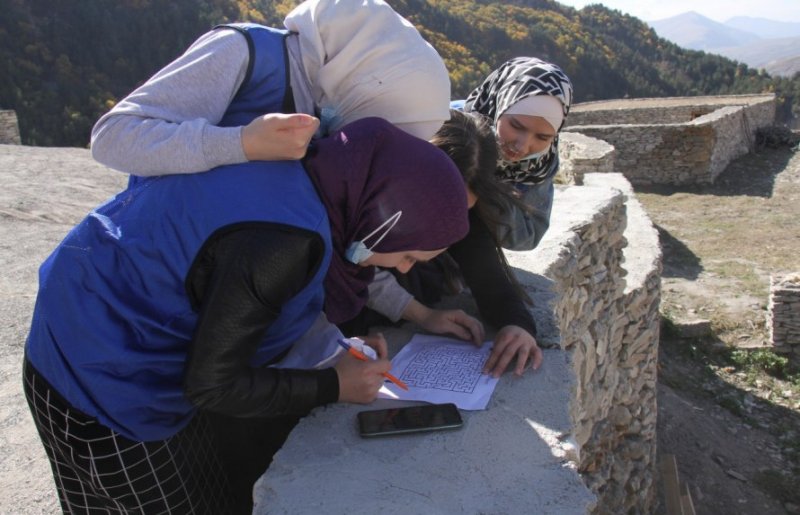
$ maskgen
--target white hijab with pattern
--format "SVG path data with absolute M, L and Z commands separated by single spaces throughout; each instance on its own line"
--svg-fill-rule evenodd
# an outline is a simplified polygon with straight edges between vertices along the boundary
M 534 95 L 549 95 L 558 99 L 562 105 L 564 119 L 557 131 L 562 128 L 568 114 L 572 102 L 573 90 L 571 81 L 561 68 L 554 64 L 530 57 L 517 57 L 505 62 L 488 76 L 481 85 L 471 92 L 464 104 L 464 111 L 476 111 L 491 119 L 495 128 L 499 118 L 508 108 L 524 98 Z M 497 176 L 505 182 L 528 184 L 537 184 L 554 175 L 558 169 L 558 136 L 556 136 L 547 153 L 539 158 L 511 162 L 502 159 L 498 161 Z M 536 116 L 537 112 L 528 114 Z

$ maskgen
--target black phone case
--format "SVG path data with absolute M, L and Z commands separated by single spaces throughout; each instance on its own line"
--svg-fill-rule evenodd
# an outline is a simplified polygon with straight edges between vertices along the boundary
M 458 410 L 454 404 L 435 404 L 366 411 L 359 412 L 357 416 L 359 425 L 359 432 L 362 437 L 373 437 L 453 429 L 462 427 L 463 421 Z

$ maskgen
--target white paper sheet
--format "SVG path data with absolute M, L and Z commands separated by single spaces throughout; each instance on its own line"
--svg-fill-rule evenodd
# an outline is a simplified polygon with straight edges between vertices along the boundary
M 379 392 L 379 398 L 424 401 L 435 403 L 444 403 L 451 402 L 463 410 L 481 410 L 486 408 L 497 383 L 498 379 L 482 373 L 483 366 L 488 358 L 492 345 L 488 342 L 479 348 L 471 343 L 437 336 L 415 335 L 392 360 L 392 373 L 408 385 L 409 389 L 407 392 L 391 382 L 386 382 Z

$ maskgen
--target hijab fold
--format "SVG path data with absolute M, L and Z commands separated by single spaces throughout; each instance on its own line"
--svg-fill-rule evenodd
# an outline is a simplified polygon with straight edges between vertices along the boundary
M 316 186 L 328 213 L 333 244 L 333 254 L 325 282 L 325 312 L 331 322 L 340 323 L 352 319 L 364 306 L 368 297 L 367 286 L 374 276 L 374 268 L 356 265 L 345 260 L 345 251 L 352 241 L 361 240 L 399 211 L 403 213 L 396 224 L 372 250 L 384 253 L 417 250 L 436 250 L 445 248 L 464 237 L 468 230 L 466 189 L 460 173 L 452 161 L 445 153 L 428 142 L 412 136 L 382 119 L 366 118 L 345 126 L 338 132 L 313 144 L 304 162 L 306 170 Z
M 481 85 L 472 91 L 465 102 L 464 111 L 476 111 L 491 119 L 495 128 L 499 118 L 513 105 L 527 97 L 535 95 L 547 95 L 557 98 L 561 103 L 563 111 L 563 119 L 557 131 L 561 130 L 568 114 L 572 101 L 573 88 L 570 80 L 559 66 L 531 57 L 517 57 L 505 62 L 488 76 Z M 511 162 L 499 159 L 497 174 L 502 181 L 526 184 L 538 184 L 549 178 L 558 171 L 558 136 L 556 136 L 547 153 L 541 157 Z M 526 115 L 539 116 L 535 111 Z
M 331 132 L 363 117 L 382 117 L 421 139 L 429 140 L 449 117 L 450 81 L 444 62 L 434 48 L 424 40 L 415 27 L 381 0 L 307 0 L 293 9 L 284 20 L 285 28 L 298 34 L 303 65 L 310 83 L 314 102 L 331 122 Z

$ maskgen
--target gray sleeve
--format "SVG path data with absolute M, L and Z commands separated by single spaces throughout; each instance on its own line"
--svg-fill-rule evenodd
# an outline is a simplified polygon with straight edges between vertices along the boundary
M 515 251 L 530 250 L 536 247 L 549 227 L 549 221 L 553 202 L 554 192 L 553 177 L 535 185 L 525 185 L 519 184 L 515 186 L 522 196 L 522 200 L 531 212 L 526 212 L 519 207 L 508 202 L 504 203 L 501 217 L 502 221 L 498 228 L 498 238 L 502 247 Z
M 241 143 L 241 127 L 217 127 L 243 80 L 249 61 L 248 45 L 243 35 L 234 30 L 214 30 L 202 36 L 183 54 L 118 103 L 113 109 L 98 120 L 93 129 L 91 137 L 91 149 L 93 157 L 102 164 L 129 174 L 145 176 L 205 171 L 220 165 L 247 161 Z
M 402 317 L 402 313 L 414 297 L 398 284 L 394 276 L 389 272 L 385 270 L 377 270 L 374 279 L 368 288 L 369 292 L 369 299 L 367 303 L 368 307 L 382 314 L 394 322 L 399 321 Z

